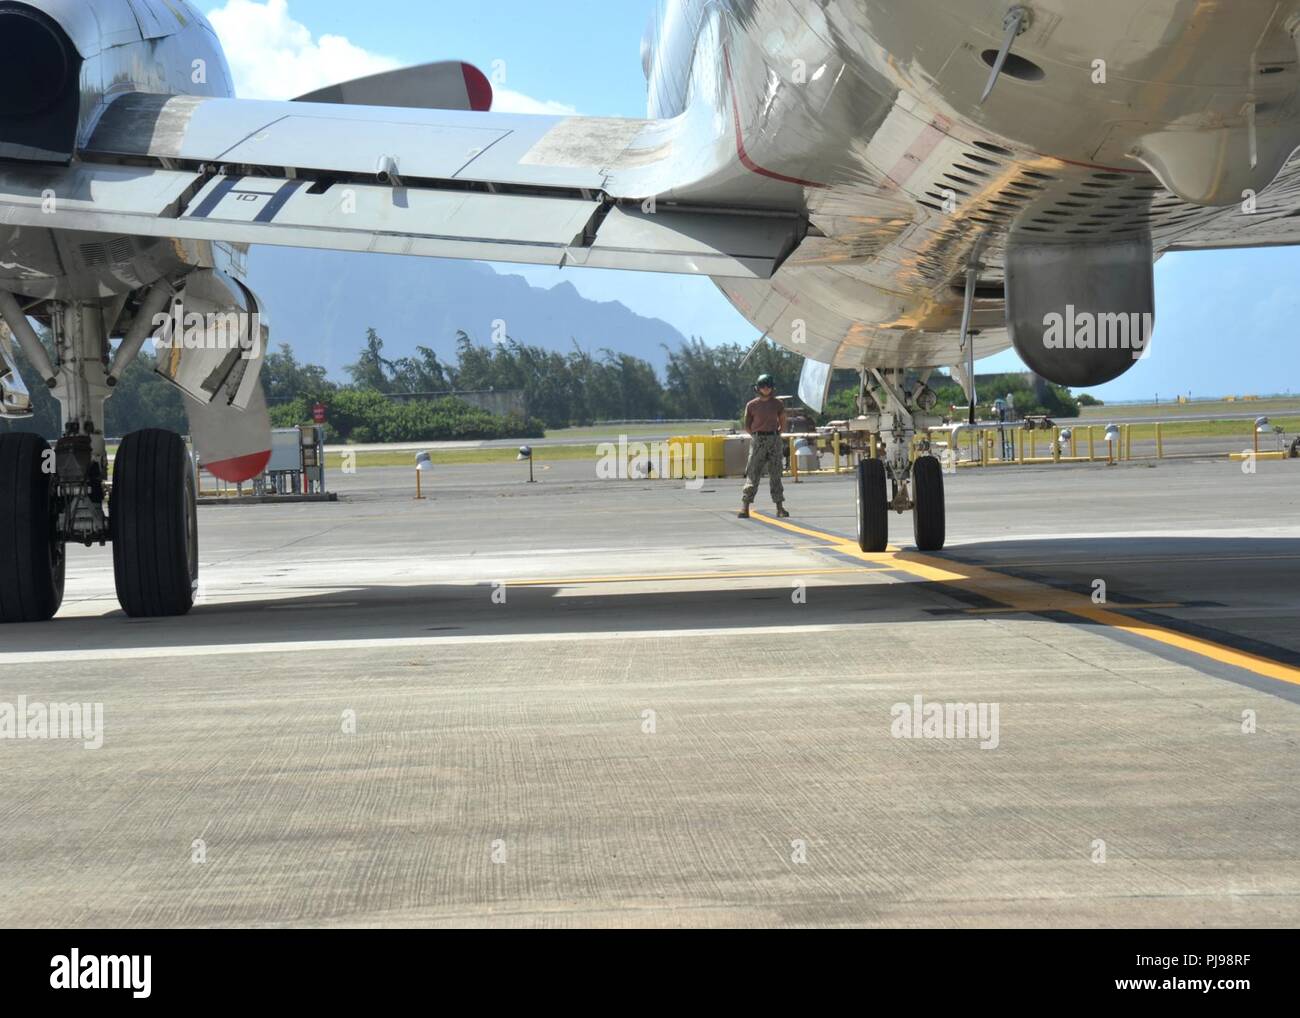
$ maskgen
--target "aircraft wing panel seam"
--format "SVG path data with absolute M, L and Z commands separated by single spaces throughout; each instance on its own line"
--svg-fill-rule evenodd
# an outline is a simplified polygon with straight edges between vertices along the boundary
M 211 161 L 219 163 L 225 159 L 229 154 L 259 135 L 263 134 L 277 125 L 289 119 L 289 115 L 284 115 L 275 118 L 252 130 L 221 152 Z

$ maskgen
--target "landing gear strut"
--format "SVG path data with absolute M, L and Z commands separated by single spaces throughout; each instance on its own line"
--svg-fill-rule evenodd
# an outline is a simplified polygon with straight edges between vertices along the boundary
M 850 426 L 869 435 L 868 447 L 858 465 L 856 494 L 858 543 L 863 552 L 882 552 L 888 547 L 888 517 L 891 510 L 899 514 L 912 510 L 914 539 L 918 551 L 942 550 L 946 539 L 943 474 L 940 462 L 931 454 L 927 437 L 916 442 L 918 433 L 927 434 L 926 429 L 942 422 L 924 414 L 935 406 L 935 394 L 927 387 L 925 377 L 906 385 L 905 371 L 872 369 L 863 373 L 859 405 L 860 415 Z
M 109 494 L 109 466 L 104 434 L 104 405 L 118 376 L 139 349 L 165 288 L 154 288 L 139 307 L 110 372 L 110 327 L 122 317 L 125 302 L 51 304 L 46 307 L 56 355 L 51 362 L 12 294 L 0 299 L 0 314 L 62 407 L 62 436 L 52 449 L 36 435 L 0 435 L 0 622 L 44 621 L 53 617 L 61 604 L 67 544 L 113 544 L 115 581 L 119 602 L 127 615 L 152 617 L 184 614 L 193 604 L 198 568 L 194 473 L 183 441 L 174 433 L 150 429 L 126 436 L 117 452 Z

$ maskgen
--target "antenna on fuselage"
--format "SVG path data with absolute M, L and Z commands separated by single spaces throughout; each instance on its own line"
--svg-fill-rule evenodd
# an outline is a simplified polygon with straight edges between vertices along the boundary
M 980 259 L 983 249 L 988 238 L 986 234 L 980 234 L 970 254 L 967 266 L 961 328 L 961 348 L 966 354 L 966 365 L 969 378 L 969 408 L 968 423 L 973 426 L 976 422 L 975 418 L 976 396 L 974 336 L 971 329 L 975 297 L 978 285 L 979 275 L 984 266 Z
M 981 105 L 985 102 L 997 84 L 1016 39 L 1030 27 L 1030 12 L 1025 6 L 1017 5 L 1010 9 L 1004 19 L 1004 40 L 993 64 L 990 76 L 979 101 Z

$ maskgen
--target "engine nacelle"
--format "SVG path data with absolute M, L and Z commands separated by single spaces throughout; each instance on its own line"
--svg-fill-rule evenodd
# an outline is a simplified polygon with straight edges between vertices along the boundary
M 1016 351 L 1029 369 L 1051 382 L 1072 387 L 1091 387 L 1113 380 L 1127 371 L 1147 352 L 1154 325 L 1154 281 L 1151 239 L 1075 245 L 1012 242 L 1006 253 L 1006 302 L 1008 330 Z
M 80 111 L 80 77 L 83 58 L 61 26 L 50 16 L 25 4 L 0 1 L 0 159 L 66 164 L 74 156 Z

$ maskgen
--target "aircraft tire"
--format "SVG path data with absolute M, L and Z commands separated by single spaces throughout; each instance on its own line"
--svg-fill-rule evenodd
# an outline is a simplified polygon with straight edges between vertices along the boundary
M 886 494 L 886 473 L 882 461 L 873 458 L 859 461 L 856 486 L 858 543 L 862 552 L 884 552 L 888 545 L 888 506 Z
M 23 433 L 0 434 L 0 623 L 45 622 L 58 612 L 63 597 L 65 569 L 65 546 L 57 539 L 56 502 L 54 496 L 54 474 L 48 469 L 50 445 L 38 435 Z
M 946 536 L 946 521 L 943 476 L 940 461 L 933 456 L 920 456 L 913 465 L 913 524 L 915 544 L 919 551 L 939 551 L 944 547 Z
M 197 517 L 195 483 L 188 452 L 179 434 L 159 429 L 147 429 L 129 434 L 121 443 L 114 462 L 110 515 L 116 591 L 120 605 L 130 617 L 163 617 L 184 615 L 193 606 L 198 577 Z

